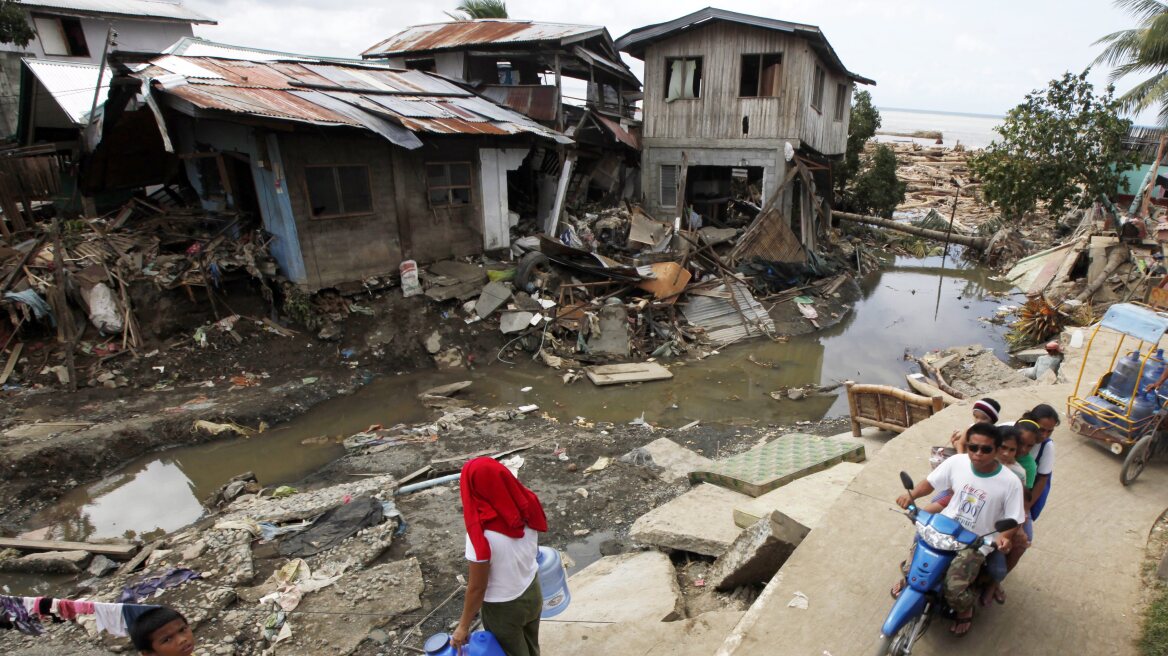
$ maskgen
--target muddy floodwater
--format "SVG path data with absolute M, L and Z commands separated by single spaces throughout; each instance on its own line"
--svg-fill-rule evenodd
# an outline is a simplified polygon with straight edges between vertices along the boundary
M 334 441 L 305 439 L 349 435 L 373 425 L 418 422 L 433 416 L 415 400 L 422 389 L 459 380 L 474 380 L 465 397 L 480 405 L 535 404 L 552 416 L 569 421 L 579 416 L 591 421 L 628 422 L 643 415 L 649 423 L 675 427 L 694 421 L 729 424 L 788 424 L 846 414 L 848 405 L 842 395 L 814 397 L 799 401 L 776 401 L 768 394 L 781 387 L 850 380 L 903 386 L 905 373 L 914 369 L 903 354 L 978 342 L 1005 355 L 1004 327 L 983 321 L 1011 299 L 987 295 L 1010 289 L 989 279 L 986 271 L 949 262 L 943 271 L 940 257 L 920 259 L 898 258 L 892 266 L 863 280 L 863 296 L 841 323 L 819 332 L 778 343 L 763 339 L 731 346 L 706 359 L 672 363 L 673 380 L 615 388 L 596 388 L 584 379 L 566 387 L 560 373 L 521 356 L 511 365 L 498 362 L 470 371 L 447 373 L 429 372 L 379 378 L 352 395 L 322 403 L 299 418 L 256 437 L 172 449 L 135 460 L 109 478 L 75 489 L 29 523 L 29 529 L 53 526 L 52 535 L 64 539 L 142 537 L 172 531 L 197 520 L 203 512 L 201 502 L 232 476 L 252 470 L 264 486 L 294 482 L 342 455 L 343 449 Z

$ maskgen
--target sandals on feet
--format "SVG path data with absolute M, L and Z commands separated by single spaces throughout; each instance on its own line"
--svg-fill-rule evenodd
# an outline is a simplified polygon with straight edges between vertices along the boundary
M 966 617 L 957 616 L 952 627 L 951 626 L 950 631 L 957 638 L 965 637 L 971 631 L 973 620 L 973 615 L 971 614 Z
M 898 599 L 906 584 L 905 580 L 901 578 L 890 590 L 890 595 L 894 600 Z
M 994 601 L 1000 605 L 1006 604 L 1006 594 L 1003 588 L 999 587 L 995 590 L 994 597 Z

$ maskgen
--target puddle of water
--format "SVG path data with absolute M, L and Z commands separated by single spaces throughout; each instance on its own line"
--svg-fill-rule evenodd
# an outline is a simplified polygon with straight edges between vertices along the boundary
M 598 531 L 592 533 L 580 540 L 566 545 L 563 550 L 572 561 L 570 566 L 566 567 L 566 573 L 570 576 L 601 558 L 600 548 L 602 543 L 613 538 L 615 534 L 610 531 Z
M 289 423 L 260 436 L 173 449 L 140 458 L 112 476 L 68 493 L 58 504 L 34 518 L 29 528 L 54 525 L 57 538 L 70 539 L 129 537 L 176 529 L 200 518 L 202 501 L 232 476 L 251 470 L 265 486 L 294 482 L 340 456 L 344 450 L 337 443 L 301 444 L 305 438 L 350 435 L 371 425 L 422 421 L 434 415 L 415 401 L 419 392 L 430 387 L 470 378 L 475 383 L 462 394 L 478 405 L 538 404 L 542 411 L 567 422 L 580 415 L 590 421 L 628 422 L 642 414 L 653 424 L 677 427 L 698 419 L 704 423 L 786 423 L 810 421 L 847 413 L 844 394 L 777 402 L 768 395 L 780 387 L 849 380 L 903 386 L 905 374 L 916 367 L 902 358 L 906 349 L 914 352 L 978 342 L 1005 355 L 1004 328 L 977 320 L 991 315 L 1002 302 L 983 294 L 1009 288 L 989 280 L 987 271 L 976 268 L 955 268 L 951 260 L 942 274 L 940 257 L 920 259 L 901 258 L 863 282 L 863 296 L 840 324 L 812 335 L 795 337 L 785 344 L 759 340 L 734 345 L 705 360 L 672 362 L 673 380 L 633 386 L 598 388 L 583 380 L 565 387 L 559 373 L 521 356 L 512 366 L 497 362 L 470 372 L 429 372 L 378 379 L 354 394 L 323 403 Z M 604 538 L 597 536 L 595 543 L 573 558 L 583 565 Z

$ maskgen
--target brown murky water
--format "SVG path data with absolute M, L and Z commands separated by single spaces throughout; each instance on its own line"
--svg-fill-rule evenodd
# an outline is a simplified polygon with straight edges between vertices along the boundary
M 912 369 L 902 354 L 977 342 L 1004 353 L 1004 327 L 984 322 L 1003 301 L 984 294 L 1006 289 L 978 268 L 940 270 L 940 258 L 898 259 L 893 266 L 866 279 L 863 297 L 841 324 L 782 344 L 759 340 L 732 346 L 705 360 L 672 363 L 673 380 L 615 388 L 597 388 L 582 380 L 565 387 L 558 372 L 523 358 L 509 366 L 499 362 L 468 372 L 415 374 L 378 379 L 356 393 L 321 404 L 298 419 L 256 437 L 172 449 L 140 458 L 106 479 L 74 490 L 30 522 L 29 529 L 52 525 L 56 536 L 65 539 L 143 536 L 175 530 L 199 518 L 203 511 L 200 501 L 233 476 L 250 469 L 266 485 L 294 482 L 343 454 L 338 444 L 301 444 L 308 437 L 352 435 L 370 425 L 422 421 L 432 415 L 414 400 L 419 392 L 432 386 L 467 379 L 474 381 L 466 397 L 480 405 L 537 403 L 543 411 L 566 421 L 581 415 L 591 421 L 627 422 L 642 415 L 653 424 L 676 427 L 698 419 L 704 423 L 764 424 L 817 420 L 846 413 L 846 400 L 833 395 L 799 401 L 775 401 L 768 394 L 780 387 L 854 379 L 865 383 L 903 384 L 904 373 Z

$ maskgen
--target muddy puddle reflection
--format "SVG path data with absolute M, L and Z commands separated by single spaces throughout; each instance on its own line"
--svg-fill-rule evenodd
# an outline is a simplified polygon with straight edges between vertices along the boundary
M 904 361 L 904 353 L 978 342 L 1004 355 L 1004 327 L 979 321 L 1010 300 L 985 296 L 1008 289 L 977 268 L 941 269 L 940 257 L 920 259 L 898 258 L 893 266 L 864 280 L 862 298 L 839 325 L 782 343 L 759 340 L 732 346 L 705 360 L 671 363 L 672 381 L 600 389 L 583 380 L 565 387 L 559 373 L 522 357 L 510 365 L 499 362 L 467 372 L 441 373 L 431 372 L 378 379 L 356 393 L 321 404 L 298 419 L 256 437 L 172 449 L 140 458 L 109 478 L 70 492 L 55 506 L 37 516 L 28 528 L 53 527 L 53 536 L 65 539 L 144 536 L 171 531 L 198 519 L 202 512 L 201 501 L 234 475 L 251 470 L 264 485 L 292 483 L 343 454 L 335 440 L 304 444 L 307 438 L 350 435 L 371 425 L 421 421 L 432 416 L 414 400 L 421 390 L 466 378 L 475 382 L 464 394 L 477 405 L 538 404 L 542 411 L 567 422 L 580 415 L 591 421 L 627 422 L 642 415 L 651 423 L 675 428 L 693 421 L 728 424 L 787 424 L 846 414 L 846 401 L 840 394 L 797 401 L 776 401 L 768 394 L 781 387 L 850 380 L 901 386 L 913 365 Z

